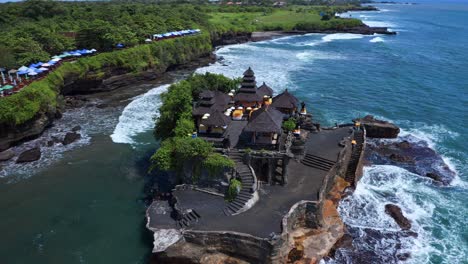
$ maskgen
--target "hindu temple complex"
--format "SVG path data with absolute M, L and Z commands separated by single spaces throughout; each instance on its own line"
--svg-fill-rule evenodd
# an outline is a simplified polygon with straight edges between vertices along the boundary
M 344 227 L 336 211 L 336 198 L 331 197 L 337 185 L 342 189 L 354 185 L 360 175 L 362 155 L 365 138 L 365 129 L 357 122 L 329 128 L 322 127 L 314 121 L 305 104 L 287 90 L 275 95 L 274 90 L 264 82 L 258 87 L 254 71 L 250 68 L 245 71 L 239 88 L 228 93 L 206 90 L 200 93 L 192 111 L 197 130 L 194 135 L 214 144 L 218 152 L 235 161 L 235 168 L 215 180 L 203 174 L 197 182 L 178 185 L 173 189 L 169 199 L 155 200 L 147 211 L 147 226 L 154 234 L 154 256 L 158 263 L 170 263 L 184 260 L 211 257 L 210 252 L 215 251 L 251 263 L 284 263 L 294 251 L 311 258 L 321 259 L 325 251 L 301 252 L 304 242 L 310 247 L 330 249 L 341 236 Z M 225 195 L 232 179 L 240 181 L 241 185 L 234 199 L 227 199 Z M 297 236 L 302 237 L 302 241 L 296 241 Z

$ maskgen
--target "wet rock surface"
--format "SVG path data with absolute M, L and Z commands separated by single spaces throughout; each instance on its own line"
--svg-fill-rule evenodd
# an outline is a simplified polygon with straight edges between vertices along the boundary
M 414 238 L 417 234 L 411 231 L 386 231 L 367 228 L 363 229 L 359 229 L 347 226 L 350 234 L 354 239 L 352 245 L 341 247 L 337 249 L 333 258 L 335 260 L 330 263 L 399 263 L 411 257 L 411 252 L 405 251 L 402 245 L 407 242 L 408 239 Z M 368 245 L 373 245 L 373 247 L 369 247 Z
M 446 185 L 450 183 L 455 178 L 455 172 L 450 169 L 443 159 L 442 156 L 432 149 L 424 141 L 415 141 L 411 138 L 403 138 L 393 141 L 373 139 L 368 141 L 367 149 L 365 158 L 370 164 L 381 165 L 392 165 L 400 167 L 418 175 L 432 179 L 436 183 Z
M 40 159 L 41 157 L 41 151 L 39 147 L 35 147 L 35 148 L 30 149 L 21 153 L 16 161 L 16 163 L 23 163 L 35 161 Z
M 396 205 L 392 204 L 386 204 L 385 207 L 385 212 L 393 218 L 398 225 L 399 225 L 401 229 L 405 230 L 409 230 L 411 227 L 411 221 L 403 215 L 401 208 Z
M 12 150 L 8 149 L 9 150 L 6 150 L 2 152 L 0 152 L 0 161 L 7 161 L 11 159 L 15 156 L 15 154 Z
M 376 119 L 373 115 L 368 115 L 364 117 L 353 120 L 359 122 L 366 128 L 367 137 L 374 138 L 396 138 L 400 131 L 399 127 L 389 122 L 381 120 Z
M 63 145 L 68 145 L 80 139 L 81 137 L 82 136 L 78 133 L 74 132 L 68 132 L 65 136 L 63 141 Z

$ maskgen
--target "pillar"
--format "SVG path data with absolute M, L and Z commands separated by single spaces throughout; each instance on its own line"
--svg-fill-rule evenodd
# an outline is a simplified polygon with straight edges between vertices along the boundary
M 291 156 L 289 155 L 285 155 L 283 156 L 282 173 L 282 185 L 286 185 L 287 184 L 288 170 L 288 165 L 291 158 Z
M 268 184 L 272 185 L 273 181 L 274 171 L 275 171 L 274 166 L 274 162 L 273 164 L 274 159 L 269 158 L 267 159 L 268 165 Z

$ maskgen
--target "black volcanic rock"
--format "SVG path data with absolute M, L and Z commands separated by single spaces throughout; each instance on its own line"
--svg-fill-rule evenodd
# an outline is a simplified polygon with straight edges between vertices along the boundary
M 389 157 L 392 161 L 404 163 L 413 163 L 415 162 L 413 158 L 409 156 L 405 156 L 400 154 L 394 153 L 389 156 Z
M 437 182 L 443 182 L 443 180 L 442 176 L 434 172 L 429 172 L 424 176 L 428 177 Z
M 399 225 L 401 229 L 405 230 L 409 230 L 411 227 L 411 221 L 403 215 L 401 208 L 396 205 L 392 204 L 386 204 L 385 207 L 385 212 L 393 218 L 398 225 Z
M 9 149 L 7 150 L 6 150 L 2 152 L 0 152 L 0 161 L 7 161 L 14 157 L 15 153 L 10 149 Z
M 39 147 L 36 147 L 29 150 L 25 151 L 21 153 L 16 161 L 16 163 L 23 163 L 35 161 L 40 159 L 41 157 L 41 151 Z
M 74 132 L 78 132 L 77 131 L 81 130 L 81 126 L 78 125 L 72 128 L 73 133 Z
M 353 121 L 359 122 L 365 127 L 366 131 L 366 136 L 372 138 L 396 138 L 400 132 L 400 128 L 393 124 L 386 121 L 376 119 L 373 115 L 368 115 L 363 118 L 356 119 Z
M 63 145 L 68 145 L 76 141 L 81 138 L 81 135 L 78 133 L 72 132 L 68 132 L 65 136 L 63 141 Z

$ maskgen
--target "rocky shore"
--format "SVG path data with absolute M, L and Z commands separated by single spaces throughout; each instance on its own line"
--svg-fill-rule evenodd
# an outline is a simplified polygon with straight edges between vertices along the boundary
M 395 35 L 398 33 L 393 31 L 389 31 L 387 27 L 370 27 L 366 25 L 362 25 L 364 26 L 341 29 L 325 30 L 318 30 L 320 29 L 314 30 L 302 31 L 296 30 L 298 31 L 271 31 L 253 32 L 251 35 L 250 40 L 255 42 L 259 41 L 263 41 L 281 37 L 297 35 L 302 35 L 311 33 L 324 34 L 347 33 L 353 34 L 372 35 L 376 34 L 387 35 Z M 229 44 L 237 44 L 235 42 Z

